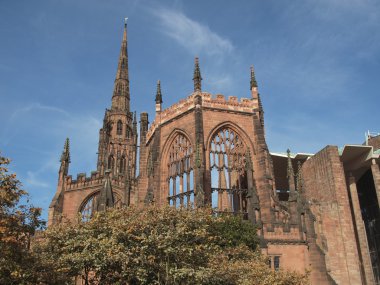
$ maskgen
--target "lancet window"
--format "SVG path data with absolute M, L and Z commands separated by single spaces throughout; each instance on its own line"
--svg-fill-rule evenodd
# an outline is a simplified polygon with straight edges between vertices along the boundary
M 194 202 L 194 192 L 193 159 L 193 147 L 187 137 L 179 133 L 174 139 L 169 149 L 169 161 L 167 166 L 168 168 L 168 201 L 170 205 L 178 207 L 183 206 L 191 207 Z
M 100 192 L 96 192 L 88 197 L 87 198 L 82 205 L 79 211 L 81 215 L 83 221 L 87 221 L 91 219 L 96 210 L 97 202 L 98 197 Z M 119 209 L 122 205 L 121 197 L 117 194 L 115 192 L 113 193 L 115 202 L 114 203 L 114 207 Z
M 115 159 L 114 161 L 114 156 L 112 155 L 110 155 L 108 159 L 108 169 L 114 169 Z
M 131 130 L 127 125 L 126 127 L 126 138 L 130 138 L 131 136 Z
M 124 174 L 124 173 L 126 169 L 126 157 L 123 155 L 120 160 L 119 171 L 120 174 Z
M 117 135 L 122 135 L 123 125 L 121 120 L 120 119 L 117 123 Z
M 224 127 L 219 129 L 212 138 L 210 148 L 210 169 L 211 173 L 212 205 L 218 211 L 238 213 L 239 212 L 245 215 L 247 207 L 246 194 L 247 196 L 247 178 L 245 166 L 245 157 L 247 149 L 240 136 L 232 129 L 228 127 Z

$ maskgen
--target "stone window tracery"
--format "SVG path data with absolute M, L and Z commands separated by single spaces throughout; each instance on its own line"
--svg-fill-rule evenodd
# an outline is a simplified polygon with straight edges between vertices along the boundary
M 85 201 L 81 207 L 79 212 L 81 213 L 82 221 L 87 221 L 91 219 L 96 210 L 97 201 L 100 192 L 96 192 L 88 197 Z M 114 207 L 119 209 L 122 205 L 121 197 L 117 194 L 114 191 L 114 200 L 115 198 Z
M 245 166 L 245 157 L 247 148 L 237 133 L 232 129 L 228 127 L 223 127 L 215 133 L 211 140 L 210 151 L 211 191 L 212 189 L 212 206 L 217 208 L 217 211 L 246 213 L 247 209 L 247 203 L 246 199 L 247 189 L 247 178 Z
M 176 206 L 191 206 L 194 202 L 194 193 L 193 160 L 193 148 L 189 140 L 183 134 L 179 133 L 174 139 L 169 149 L 168 175 L 168 201 L 170 205 Z

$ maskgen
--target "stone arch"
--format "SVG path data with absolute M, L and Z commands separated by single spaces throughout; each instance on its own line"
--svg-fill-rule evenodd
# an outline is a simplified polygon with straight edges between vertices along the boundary
M 228 127 L 232 129 L 242 137 L 245 143 L 250 149 L 252 155 L 256 155 L 257 151 L 256 147 L 252 142 L 248 134 L 240 127 L 236 124 L 230 121 L 226 121 L 224 122 L 219 124 L 214 127 L 209 133 L 206 140 L 206 144 L 205 146 L 207 151 L 213 136 L 218 130 L 224 127 Z
M 80 205 L 78 209 L 78 213 L 82 214 L 81 215 L 82 220 L 86 221 L 90 219 L 95 211 L 96 203 L 97 203 L 97 199 L 100 193 L 100 190 L 95 190 L 85 197 Z M 122 195 L 116 191 L 113 191 L 114 196 L 115 200 L 114 207 L 118 208 L 122 206 Z
M 166 192 L 167 200 L 170 205 L 175 206 L 191 206 L 194 202 L 194 145 L 187 134 L 183 131 L 175 128 L 164 144 L 163 151 L 161 155 L 161 173 L 166 181 L 166 185 L 162 191 Z

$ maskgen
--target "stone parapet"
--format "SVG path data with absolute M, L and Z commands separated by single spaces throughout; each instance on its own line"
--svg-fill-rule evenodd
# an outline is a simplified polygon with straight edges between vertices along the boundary
M 158 126 L 164 124 L 185 113 L 195 108 L 194 97 L 199 94 L 202 98 L 202 106 L 205 108 L 209 108 L 228 111 L 236 112 L 253 113 L 258 106 L 258 99 L 241 98 L 239 102 L 238 97 L 234 96 L 229 96 L 227 100 L 223 94 L 217 94 L 214 98 L 211 93 L 203 92 L 195 92 L 191 94 L 191 95 L 157 114 L 148 131 L 146 137 L 146 142 L 149 142 Z
M 104 180 L 104 176 L 100 175 L 100 173 L 96 171 L 92 171 L 94 172 L 91 172 L 91 177 L 87 177 L 85 173 L 81 173 L 77 174 L 77 179 L 73 180 L 71 175 L 67 176 L 64 183 L 65 183 L 65 191 L 71 191 L 78 190 L 86 188 L 99 186 L 103 184 Z M 123 180 L 121 175 L 120 177 L 111 177 L 111 184 L 112 186 L 116 186 L 123 187 L 125 183 L 124 182 L 124 178 Z

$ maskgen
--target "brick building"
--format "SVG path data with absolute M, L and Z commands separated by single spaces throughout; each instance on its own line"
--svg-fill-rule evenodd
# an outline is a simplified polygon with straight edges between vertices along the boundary
M 158 81 L 155 101 L 156 113 L 153 122 L 149 124 L 147 113 L 141 113 L 138 133 L 136 113 L 131 112 L 129 84 L 127 42 L 127 29 L 125 25 L 112 99 L 111 108 L 106 110 L 102 127 L 99 132 L 99 140 L 97 168 L 88 178 L 84 173 L 78 174 L 75 180 L 68 173 L 70 161 L 69 143 L 66 139 L 61 161 L 57 190 L 49 208 L 49 225 L 59 222 L 62 215 L 72 220 L 81 212 L 83 219 L 90 218 L 92 213 L 110 207 L 137 205 L 142 206 L 148 203 L 169 204 L 178 207 L 198 207 L 211 204 L 216 211 L 236 213 L 258 225 L 262 252 L 270 257 L 272 267 L 302 271 L 311 270 L 311 284 L 380 284 L 380 222 L 379 215 L 380 193 L 380 136 L 370 136 L 364 145 L 347 145 L 340 149 L 335 146 L 327 146 L 316 154 L 273 153 L 269 151 L 265 139 L 264 113 L 253 68 L 251 67 L 250 98 L 226 97 L 203 92 L 201 86 L 202 79 L 198 59 L 194 60 L 194 90 L 190 96 L 163 110 L 161 88 Z

